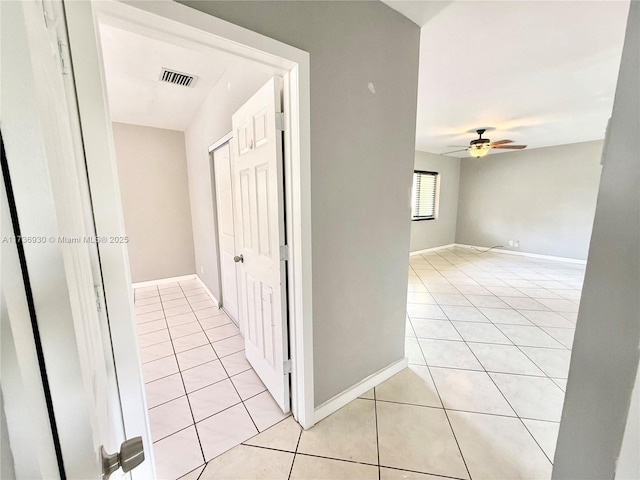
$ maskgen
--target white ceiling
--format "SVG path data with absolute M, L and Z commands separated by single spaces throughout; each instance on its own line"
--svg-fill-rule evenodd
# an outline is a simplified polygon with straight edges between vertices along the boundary
M 421 38 L 416 149 L 441 154 L 453 150 L 449 145 L 466 145 L 477 135 L 465 132 L 482 127 L 495 127 L 485 137 L 495 140 L 510 139 L 534 148 L 602 139 L 612 107 L 629 3 L 625 1 L 470 1 L 444 2 L 387 0 L 387 4 L 422 26 Z M 466 151 L 455 156 L 469 156 Z
M 101 22 L 100 31 L 110 111 L 112 121 L 167 129 L 184 131 L 209 94 L 219 81 L 228 82 L 227 89 L 239 88 L 238 82 L 260 72 L 258 68 L 245 61 L 235 61 L 228 55 L 212 49 L 191 48 L 187 45 L 182 46 L 147 35 L 136 33 L 127 28 L 121 28 Z M 190 88 L 159 81 L 160 72 L 163 67 L 198 77 Z M 230 85 L 233 78 L 236 84 Z
M 100 24 L 100 31 L 111 117 L 113 121 L 176 130 L 184 130 L 188 123 L 216 83 L 230 66 L 224 62 L 211 61 L 206 54 L 188 49 L 108 25 Z M 192 87 L 183 87 L 159 81 L 160 72 L 163 67 L 199 76 Z
M 494 140 L 507 138 L 534 148 L 602 139 L 611 112 L 629 1 L 423 1 L 385 0 L 388 4 L 421 26 L 421 37 L 416 149 L 436 153 L 455 151 L 449 145 L 466 145 L 477 135 L 467 132 L 482 127 L 494 127 L 484 136 Z M 250 75 L 252 67 L 209 49 L 190 48 L 101 22 L 100 29 L 112 121 L 179 130 L 184 130 L 207 96 L 222 77 L 240 69 Z M 199 77 L 192 87 L 186 88 L 158 81 L 162 66 Z M 453 155 L 468 156 L 464 151 Z

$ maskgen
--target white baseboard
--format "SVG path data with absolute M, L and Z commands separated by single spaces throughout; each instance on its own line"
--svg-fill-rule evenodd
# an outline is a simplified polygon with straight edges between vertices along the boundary
M 517 251 L 501 248 L 491 250 L 492 252 L 505 253 L 505 254 L 521 256 L 536 258 L 550 260 L 586 265 L 587 261 L 585 260 L 576 259 L 565 257 L 554 256 L 539 254 Z M 473 246 L 475 245 L 457 244 L 457 243 L 450 246 L 472 249 L 486 250 L 488 247 Z
M 172 283 L 176 282 L 189 280 L 197 278 L 196 274 L 192 274 L 183 276 L 164 278 L 160 279 L 141 282 L 132 283 L 132 288 L 138 288 L 167 283 Z
M 314 424 L 317 423 L 357 398 L 372 388 L 378 385 L 392 376 L 401 371 L 408 366 L 408 358 L 403 358 L 393 363 L 364 379 L 360 382 L 346 390 L 323 403 L 315 409 L 314 418 Z
M 449 245 L 444 245 L 421 250 L 413 251 L 410 252 L 410 256 L 419 255 L 425 253 L 436 251 L 453 247 L 457 244 L 447 244 Z
M 220 307 L 220 303 L 217 298 L 216 298 L 200 278 L 198 275 L 193 276 L 196 278 L 201 285 L 201 286 L 205 291 L 211 298 L 212 300 L 218 308 Z

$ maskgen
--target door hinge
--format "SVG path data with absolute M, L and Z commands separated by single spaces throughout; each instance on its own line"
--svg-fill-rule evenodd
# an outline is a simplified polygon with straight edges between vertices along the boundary
M 292 363 L 291 359 L 288 359 L 283 362 L 284 375 L 285 374 L 290 374 L 292 370 Z
M 96 285 L 94 285 L 94 290 L 96 298 L 96 303 L 97 311 L 100 312 L 102 311 L 102 308 L 100 296 L 100 290 L 98 286 Z
M 280 260 L 283 261 L 288 261 L 289 259 L 289 246 L 287 245 L 284 245 L 280 246 Z
M 59 38 L 57 41 L 62 73 L 65 75 L 70 75 L 71 61 L 68 45 L 61 40 Z
M 278 113 L 275 113 L 275 122 L 276 130 L 283 131 L 285 131 L 285 114 L 280 112 L 276 112 Z

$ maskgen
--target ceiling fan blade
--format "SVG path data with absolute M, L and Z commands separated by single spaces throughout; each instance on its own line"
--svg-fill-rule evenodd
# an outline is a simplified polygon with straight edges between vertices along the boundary
M 491 148 L 500 149 L 523 149 L 527 147 L 527 145 L 496 145 L 498 146 L 494 146 Z
M 510 143 L 514 143 L 512 142 L 514 141 L 505 139 L 506 140 L 501 140 L 493 142 L 491 142 L 491 145 L 500 145 Z
M 446 147 L 455 148 L 468 148 L 468 145 L 463 146 L 457 145 L 449 145 Z
M 465 149 L 459 150 L 443 153 L 439 154 L 441 155 L 446 155 L 454 153 L 462 152 L 468 150 L 468 148 L 463 148 Z

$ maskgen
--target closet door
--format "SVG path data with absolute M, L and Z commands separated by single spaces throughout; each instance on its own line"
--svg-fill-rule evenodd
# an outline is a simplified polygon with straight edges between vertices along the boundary
M 237 265 L 234 261 L 235 254 L 235 240 L 233 206 L 232 173 L 231 169 L 230 146 L 228 142 L 213 151 L 213 155 L 216 199 L 218 226 L 218 240 L 220 256 L 222 299 L 222 307 L 235 323 L 239 326 L 238 302 Z

